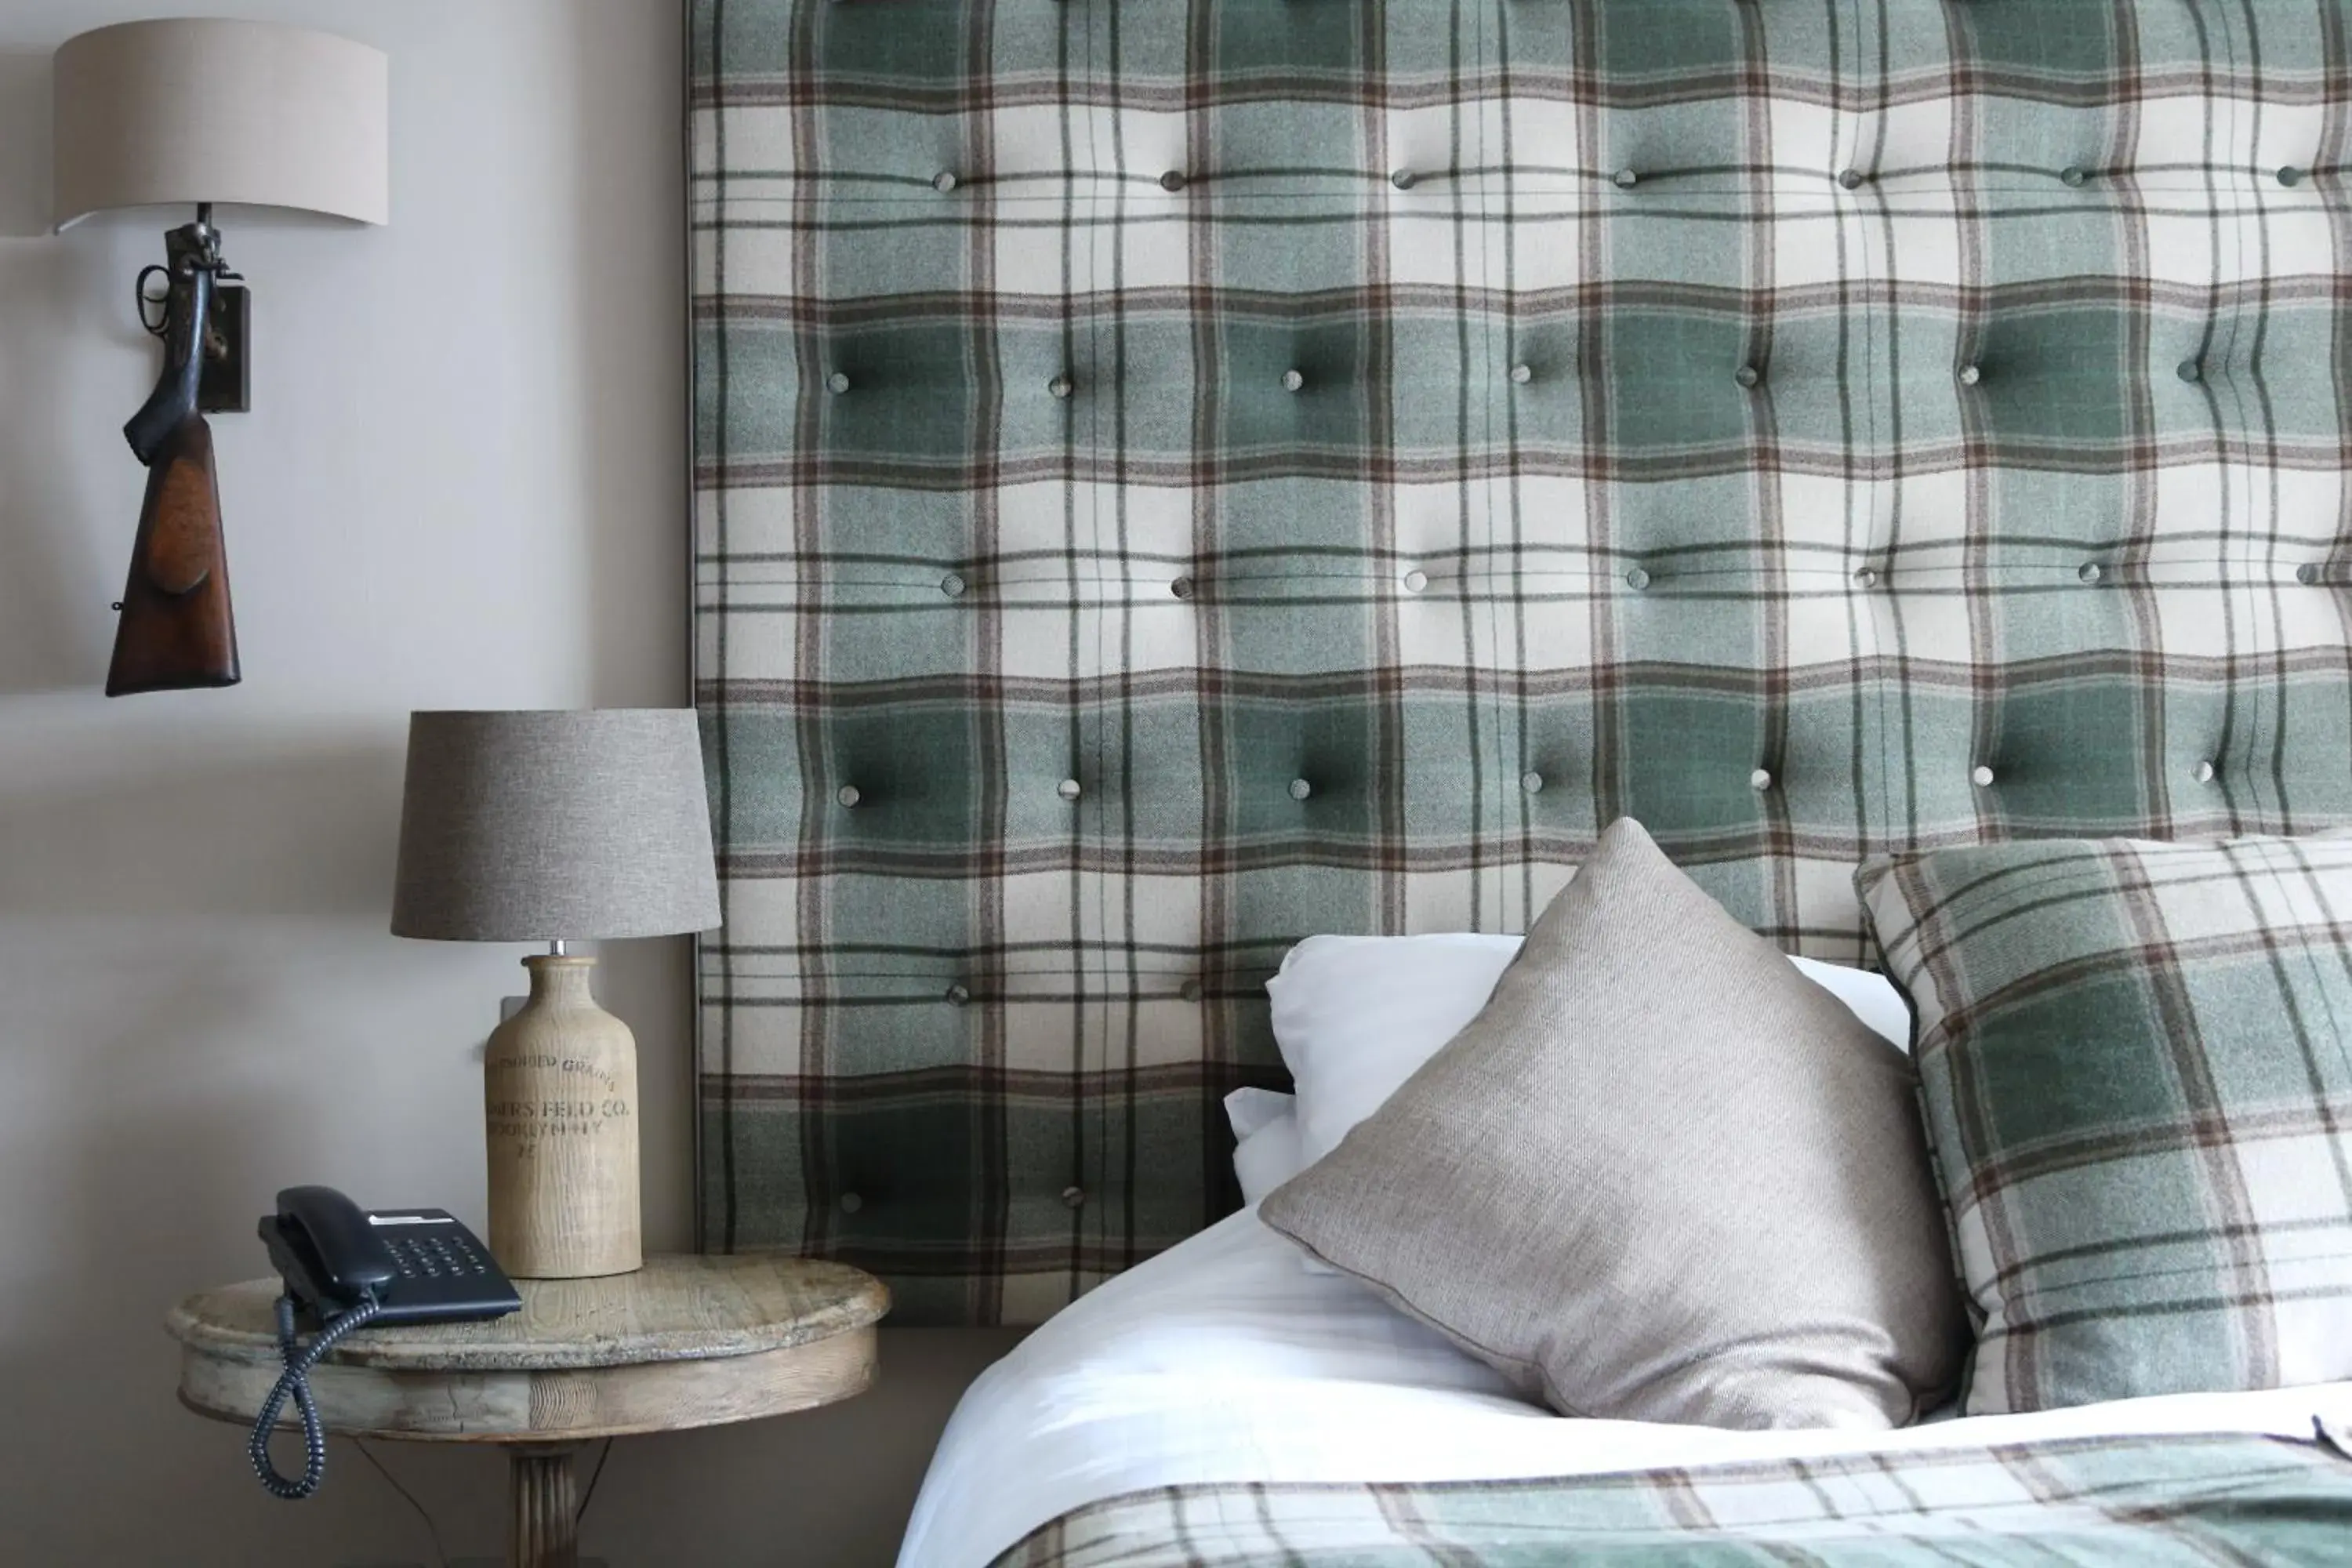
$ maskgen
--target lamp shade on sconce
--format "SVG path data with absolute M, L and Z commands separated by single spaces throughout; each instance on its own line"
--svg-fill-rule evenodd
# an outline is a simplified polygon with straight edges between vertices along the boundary
M 412 715 L 392 926 L 395 935 L 441 940 L 494 942 L 619 939 L 705 931 L 721 923 L 697 716 L 691 710 L 601 710 L 420 711 Z
M 303 209 L 373 224 L 385 224 L 389 209 L 388 60 L 379 50 L 330 34 L 273 24 L 226 19 L 175 18 L 109 26 L 74 37 L 58 48 L 54 58 L 54 220 L 59 230 L 102 208 L 162 205 L 239 204 Z

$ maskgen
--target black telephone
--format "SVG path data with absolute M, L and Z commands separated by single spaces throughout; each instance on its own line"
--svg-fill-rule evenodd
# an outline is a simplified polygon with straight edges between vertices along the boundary
M 285 1370 L 260 1410 L 248 1451 L 258 1478 L 274 1495 L 294 1500 L 314 1493 L 324 1472 L 324 1436 L 307 1373 L 341 1339 L 370 1324 L 494 1319 L 520 1309 L 520 1297 L 478 1238 L 452 1215 L 440 1209 L 363 1211 L 344 1194 L 324 1185 L 285 1188 L 278 1194 L 276 1214 L 260 1218 L 257 1231 L 286 1286 L 275 1310 Z M 289 1480 L 275 1470 L 267 1441 L 289 1396 L 300 1412 L 305 1441 L 305 1470 L 299 1480 Z M 306 1347 L 297 1338 L 297 1312 L 308 1315 L 320 1331 Z

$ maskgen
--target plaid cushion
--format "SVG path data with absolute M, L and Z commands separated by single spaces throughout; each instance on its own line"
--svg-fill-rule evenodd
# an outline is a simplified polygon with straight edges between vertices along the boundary
M 1910 1563 L 1988 1568 L 2129 1563 L 2141 1568 L 2342 1564 L 2352 1532 L 2352 1465 L 2319 1446 L 2250 1436 L 2092 1438 L 1517 1481 L 1329 1485 L 1192 1485 L 1159 1489 L 1095 1503 L 1043 1527 L 995 1560 L 994 1568 L 1548 1568 L 1561 1563 L 1675 1564 L 1689 1568 L 1885 1568 Z
M 844 1257 L 886 1275 L 907 1321 L 1031 1321 L 1234 1204 L 1219 1100 L 1236 1083 L 1281 1081 L 1260 985 L 1287 944 L 1309 933 L 1524 929 L 1609 820 L 1632 815 L 1727 909 L 1787 948 L 1857 958 L 1851 868 L 1869 852 L 2014 836 L 2292 831 L 2352 819 L 2345 331 L 2352 90 L 2341 8 L 2296 0 L 2050 5 L 2036 0 L 1602 0 L 1364 4 L 695 0 L 690 12 L 698 700 L 706 716 L 728 923 L 700 954 L 703 1239 Z
M 2352 838 L 2188 845 L 2108 839 L 1948 849 L 1865 863 L 1856 879 L 1888 969 L 1914 1005 L 1922 1100 L 1965 1284 L 1982 1322 L 1965 1407 L 1971 1413 L 2024 1410 L 2177 1391 L 2259 1388 L 2352 1377 Z

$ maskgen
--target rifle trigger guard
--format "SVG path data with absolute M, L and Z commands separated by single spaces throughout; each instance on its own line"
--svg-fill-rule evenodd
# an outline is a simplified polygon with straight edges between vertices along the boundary
M 164 265 L 150 264 L 142 269 L 134 282 L 135 307 L 142 328 L 152 335 L 160 338 L 165 336 L 169 326 L 169 292 L 171 273 Z M 161 274 L 166 279 L 166 292 L 161 295 L 150 295 L 145 289 L 146 279 L 152 274 Z M 150 307 L 160 307 L 151 320 Z

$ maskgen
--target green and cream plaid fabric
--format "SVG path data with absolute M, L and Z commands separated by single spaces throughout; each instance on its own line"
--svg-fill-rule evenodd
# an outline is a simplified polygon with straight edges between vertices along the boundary
M 1179 1486 L 1133 1494 L 1085 1507 L 1039 1530 L 995 1560 L 994 1568 L 1549 1568 L 1563 1563 L 1675 1564 L 1681 1568 L 1884 1568 L 1913 1563 L 1952 1568 L 2130 1563 L 2150 1568 L 2343 1564 L 2352 1535 L 2352 1463 L 2317 1446 L 2255 1436 L 2098 1438 L 1536 1480 L 1410 1484 Z
M 1912 1000 L 1925 1118 L 1967 1290 L 1981 1322 L 1964 1407 L 1974 1415 L 2176 1392 L 2260 1388 L 2352 1378 L 2352 837 L 2197 845 L 2108 840 L 1954 848 L 1865 863 L 1856 879 L 1889 973 Z
M 1219 1097 L 1278 1075 L 1260 984 L 1290 942 L 1315 932 L 1524 929 L 1606 822 L 1631 814 L 1738 916 L 1787 947 L 1852 960 L 1861 951 L 1850 871 L 1869 852 L 2021 835 L 2284 832 L 2352 819 L 2347 484 L 2347 16 L 2310 0 L 1762 0 L 863 3 L 695 0 L 690 9 L 697 627 L 728 924 L 700 956 L 703 1237 L 711 1247 L 781 1246 L 853 1259 L 887 1276 L 908 1321 L 1032 1321 L 1233 1204 Z

